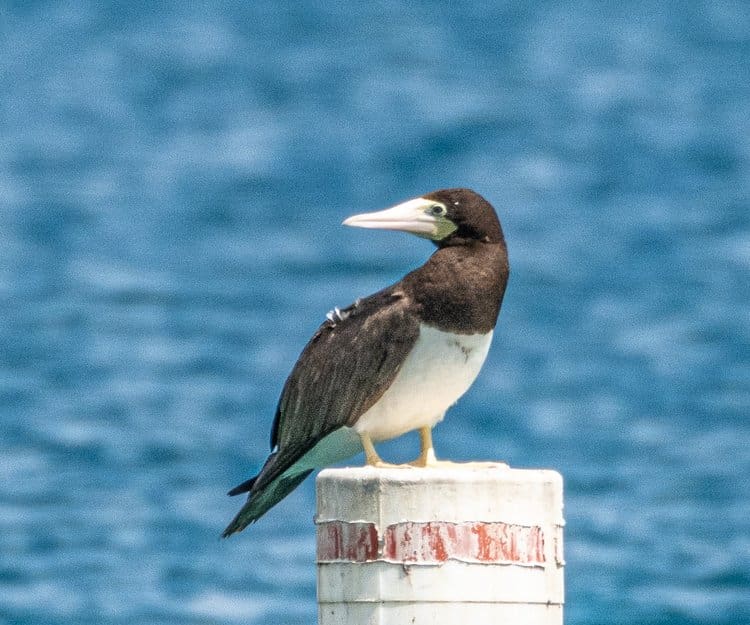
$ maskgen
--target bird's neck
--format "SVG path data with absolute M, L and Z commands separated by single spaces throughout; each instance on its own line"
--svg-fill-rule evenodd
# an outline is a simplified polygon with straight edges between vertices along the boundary
M 509 273 L 507 253 L 504 243 L 477 243 L 438 249 L 424 265 L 406 276 L 404 283 L 409 295 L 419 306 L 422 319 L 427 323 L 440 329 L 464 334 L 485 333 L 493 329 L 497 320 Z

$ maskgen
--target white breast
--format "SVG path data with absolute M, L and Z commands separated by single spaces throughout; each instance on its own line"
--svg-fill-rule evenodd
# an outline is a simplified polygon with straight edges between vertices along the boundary
M 361 416 L 353 427 L 356 432 L 368 434 L 375 441 L 390 439 L 412 430 L 433 425 L 442 419 L 445 411 L 467 391 L 477 376 L 487 356 L 493 333 L 466 335 L 443 332 L 422 323 L 417 342 L 400 369 L 394 381 L 377 403 Z

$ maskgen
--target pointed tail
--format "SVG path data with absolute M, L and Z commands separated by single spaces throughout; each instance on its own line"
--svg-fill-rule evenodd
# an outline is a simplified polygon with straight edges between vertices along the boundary
M 247 501 L 239 512 L 222 533 L 222 537 L 226 538 L 235 533 L 241 531 L 249 524 L 255 521 L 297 487 L 313 470 L 309 469 L 300 473 L 289 475 L 282 475 L 263 486 L 258 490 L 253 492 L 252 488 L 257 477 L 247 481 L 231 490 L 228 494 L 235 495 L 243 492 L 250 491 Z

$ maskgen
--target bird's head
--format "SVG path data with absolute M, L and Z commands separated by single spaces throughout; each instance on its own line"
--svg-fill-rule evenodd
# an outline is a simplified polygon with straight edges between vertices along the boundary
M 472 190 L 464 188 L 455 188 L 435 191 L 381 211 L 356 215 L 347 218 L 342 224 L 357 227 L 404 231 L 432 240 L 439 248 L 455 245 L 465 245 L 473 242 L 496 243 L 503 243 L 504 239 L 500 223 L 493 207 L 481 196 Z

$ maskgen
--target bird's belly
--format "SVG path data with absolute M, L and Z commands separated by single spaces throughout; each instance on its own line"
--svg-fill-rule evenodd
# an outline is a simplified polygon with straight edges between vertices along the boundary
M 358 433 L 368 435 L 375 441 L 390 439 L 412 430 L 433 425 L 441 420 L 446 410 L 466 392 L 477 376 L 486 358 L 492 337 L 492 331 L 485 334 L 464 335 L 441 331 L 422 323 L 416 344 L 402 365 L 394 381 L 379 400 L 356 421 L 352 428 Z

